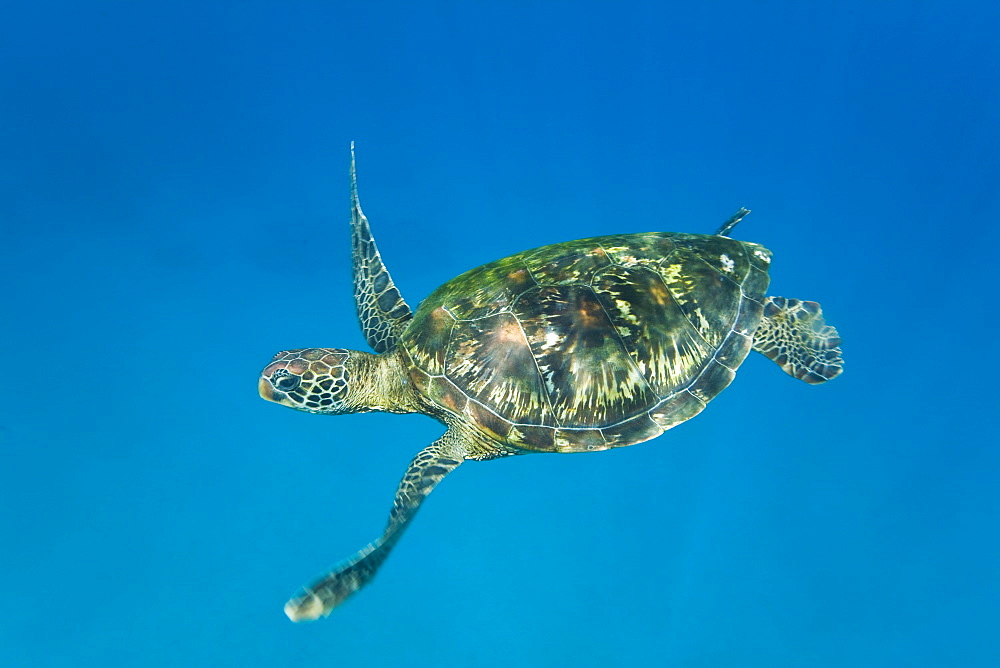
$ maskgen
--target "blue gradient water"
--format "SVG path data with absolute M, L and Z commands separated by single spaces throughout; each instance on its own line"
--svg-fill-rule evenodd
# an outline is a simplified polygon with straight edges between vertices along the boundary
M 0 433 L 0 662 L 4 666 L 616 666 L 1000 666 L 1000 582 L 996 362 L 1000 115 L 996 3 L 421 3 L 94 3 L 43 3 L 6 8 L 0 56 L 0 257 L 3 370 Z M 584 456 L 536 456 L 464 466 L 437 489 L 373 584 L 321 623 L 293 626 L 281 612 L 287 595 L 379 534 L 404 465 L 442 429 L 424 416 L 311 416 L 262 402 L 256 395 L 256 374 L 276 350 L 308 346 L 363 347 L 349 286 L 347 173 L 349 141 L 357 140 L 361 197 L 391 271 L 411 305 L 462 270 L 531 246 L 593 235 L 654 230 L 711 232 L 741 204 L 754 210 L 734 234 L 773 249 L 772 294 L 819 300 L 843 336 L 847 371 L 825 387 L 797 383 L 759 355 L 746 360 L 735 383 L 700 416 L 646 445 Z

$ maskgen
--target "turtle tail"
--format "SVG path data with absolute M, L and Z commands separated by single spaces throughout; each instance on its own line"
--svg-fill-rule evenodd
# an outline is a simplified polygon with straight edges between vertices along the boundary
M 838 376 L 843 370 L 842 352 L 839 346 L 841 341 L 837 330 L 824 322 L 821 306 L 816 302 L 778 297 L 768 297 L 764 303 L 763 318 L 753 338 L 753 350 L 761 353 L 779 365 L 787 374 L 811 384 L 821 384 Z

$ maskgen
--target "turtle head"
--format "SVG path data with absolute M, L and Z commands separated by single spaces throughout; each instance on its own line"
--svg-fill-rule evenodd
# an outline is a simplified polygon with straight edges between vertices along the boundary
M 341 414 L 368 410 L 372 408 L 359 405 L 352 387 L 359 365 L 364 367 L 364 358 L 374 357 L 368 353 L 343 349 L 311 348 L 279 352 L 262 371 L 258 384 L 260 396 L 267 400 L 300 410 L 314 413 Z

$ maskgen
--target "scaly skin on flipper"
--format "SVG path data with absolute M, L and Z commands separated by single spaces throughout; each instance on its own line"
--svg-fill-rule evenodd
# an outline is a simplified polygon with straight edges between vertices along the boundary
M 412 316 L 410 309 L 401 296 L 383 263 L 370 229 L 368 221 L 362 211 L 358 198 L 354 146 L 351 142 L 351 192 L 354 289 L 357 312 L 364 334 L 369 344 L 379 354 L 395 347 L 399 336 Z
M 764 317 L 753 338 L 753 349 L 774 361 L 788 374 L 810 384 L 819 384 L 835 378 L 843 371 L 839 334 L 835 328 L 825 324 L 820 305 L 816 302 L 770 296 L 764 304 Z
M 463 438 L 455 431 L 449 430 L 440 439 L 423 450 L 412 460 L 398 487 L 388 523 L 383 535 L 310 586 L 304 589 L 285 604 L 285 613 L 293 621 L 315 620 L 328 614 L 350 596 L 369 582 L 385 560 L 426 497 L 445 476 L 460 465 L 465 458 L 466 446 Z

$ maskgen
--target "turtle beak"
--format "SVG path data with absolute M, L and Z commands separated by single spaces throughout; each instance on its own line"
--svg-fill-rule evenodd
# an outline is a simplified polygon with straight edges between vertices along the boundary
M 259 394 L 263 399 L 274 402 L 279 401 L 275 396 L 276 392 L 273 386 L 268 379 L 262 376 L 259 380 L 258 385 Z

